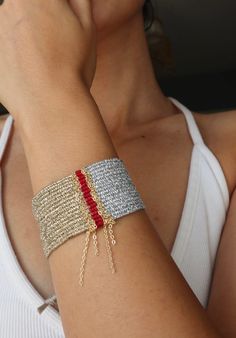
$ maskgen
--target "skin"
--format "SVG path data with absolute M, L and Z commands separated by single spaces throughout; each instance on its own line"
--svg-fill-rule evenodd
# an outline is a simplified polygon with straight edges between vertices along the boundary
M 142 1 L 120 1 L 117 9 L 111 1 L 102 3 L 94 1 L 93 6 L 94 17 L 99 34 L 97 47 L 98 55 L 96 71 L 91 90 L 116 151 L 125 162 L 131 176 L 142 196 L 147 207 L 147 213 L 165 248 L 170 252 L 177 231 L 185 196 L 192 145 L 188 133 L 183 115 L 174 108 L 160 90 L 154 76 L 142 27 L 141 12 Z M 43 257 L 39 238 L 38 227 L 32 218 L 30 203 L 33 194 L 41 185 L 46 176 L 34 181 L 33 190 L 31 185 L 32 163 L 28 169 L 27 154 L 27 134 L 18 122 L 19 128 L 14 128 L 11 140 L 3 163 L 5 179 L 4 207 L 10 236 L 21 265 L 34 286 L 45 298 L 54 292 L 53 282 L 62 295 L 66 286 L 59 283 L 62 276 L 57 263 L 61 261 L 65 249 L 61 248 L 50 262 Z M 235 337 L 235 330 L 233 316 L 228 316 L 223 312 L 227 307 L 232 314 L 236 303 L 230 295 L 234 294 L 235 277 L 231 267 L 235 254 L 234 249 L 235 245 L 234 226 L 235 215 L 234 198 L 232 203 L 219 251 L 210 302 L 208 312 L 222 337 Z M 230 193 L 233 197 L 236 182 L 235 111 L 226 113 L 208 116 L 194 115 L 207 145 L 218 157 L 226 176 Z M 206 315 L 195 303 L 194 296 L 187 291 L 187 287 L 169 263 L 163 264 L 163 275 L 175 278 L 180 285 L 179 290 L 184 297 L 187 304 L 193 305 L 192 315 L 189 319 L 188 331 L 194 327 L 194 319 Z M 190 333 L 185 329 L 182 333 L 174 310 L 171 314 L 167 310 L 166 317 L 161 320 L 166 322 L 160 333 L 162 337 L 168 337 L 168 324 L 174 325 L 176 337 Z M 61 295 L 61 304 L 65 326 L 69 337 L 75 337 L 78 332 L 74 322 L 70 322 L 66 313 L 66 305 Z M 157 243 L 149 238 L 148 242 L 151 250 L 158 260 L 162 257 L 165 263 L 167 259 L 160 244 L 160 252 L 156 252 Z M 151 332 L 147 335 L 146 328 L 142 325 L 127 333 L 123 327 L 123 336 L 131 337 L 133 332 L 141 332 L 152 338 Z M 120 222 L 120 228 L 140 221 L 133 216 L 132 220 Z M 204 331 L 210 337 L 218 337 L 208 326 L 204 324 Z M 85 108 L 90 107 L 90 103 L 82 95 Z M 122 309 L 125 305 L 117 299 L 115 303 Z M 74 107 L 72 98 L 68 103 L 72 112 Z M 104 147 L 106 154 L 113 151 L 111 147 Z M 143 168 L 148 173 L 144 183 L 143 176 Z M 118 234 L 120 239 L 127 235 L 125 231 Z M 229 288 L 224 287 L 226 281 L 232 281 Z M 157 273 L 151 278 L 157 282 L 159 277 Z M 78 159 L 71 159 L 71 168 Z M 139 251 L 133 242 L 133 248 L 138 255 Z M 87 75 L 85 83 L 90 82 L 90 75 Z M 163 296 L 170 291 L 163 288 Z M 74 119 L 74 115 L 68 114 L 68 119 Z M 32 120 L 24 119 L 34 127 Z M 105 269 L 104 280 L 109 277 Z M 173 301 L 170 294 L 167 304 Z M 82 244 L 79 238 L 75 246 Z M 34 139 L 41 140 L 39 133 Z M 57 107 L 53 100 L 51 107 Z M 147 230 L 147 237 L 153 233 Z M 85 330 L 84 337 L 90 336 Z M 80 86 L 75 87 L 82 93 Z M 86 109 L 86 113 L 90 114 L 90 109 Z M 133 312 L 132 316 L 141 315 Z M 155 327 L 151 320 L 150 327 Z M 103 264 L 97 268 L 101 271 Z M 38 153 L 34 150 L 35 159 Z M 61 168 L 66 172 L 68 168 Z M 170 179 L 174 177 L 174 184 Z M 196 329 L 196 336 L 200 335 Z M 91 311 L 97 310 L 91 307 Z

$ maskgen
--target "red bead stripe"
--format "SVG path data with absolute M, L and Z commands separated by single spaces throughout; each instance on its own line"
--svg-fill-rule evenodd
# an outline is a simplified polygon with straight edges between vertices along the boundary
M 87 186 L 86 181 L 87 180 L 81 179 L 79 179 L 81 186 Z
M 97 205 L 97 203 L 96 202 L 91 199 L 93 198 L 88 198 L 89 200 L 90 207 L 96 207 Z
M 81 186 L 81 190 L 85 193 L 86 192 L 90 192 L 90 190 L 88 186 L 84 186 L 83 189 Z
M 82 191 L 83 195 L 87 197 L 88 199 L 89 197 L 91 198 L 93 197 L 90 197 L 91 195 L 91 194 L 90 190 L 84 189 Z
M 97 210 L 91 210 L 90 208 L 90 213 L 94 220 L 98 218 L 99 215 Z
M 88 205 L 90 204 L 87 202 L 87 198 L 92 196 L 91 195 L 90 193 L 83 193 L 84 198 L 85 198 Z
M 104 223 L 103 219 L 99 213 L 98 214 L 97 204 L 96 202 L 91 195 L 91 190 L 88 185 L 86 178 L 86 176 L 80 171 L 82 170 L 77 170 L 75 173 L 77 177 L 80 184 L 80 188 L 82 192 L 87 205 L 88 205 L 90 212 L 91 215 L 97 227 L 98 228 L 104 225 Z
M 96 208 L 91 208 L 89 205 L 90 212 L 91 214 L 96 216 L 98 213 Z
M 83 180 L 79 179 L 81 186 L 87 186 L 87 184 L 85 180 Z
M 104 222 L 102 221 L 96 222 L 98 221 L 95 222 L 98 228 L 103 226 L 104 224 Z
M 96 212 L 97 213 L 93 213 L 94 220 L 98 220 L 96 221 L 101 220 L 100 215 Z

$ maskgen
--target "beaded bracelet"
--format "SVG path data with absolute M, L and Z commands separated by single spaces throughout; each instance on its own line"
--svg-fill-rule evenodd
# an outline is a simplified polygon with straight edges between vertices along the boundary
M 82 255 L 79 284 L 83 286 L 85 266 L 89 246 L 90 236 L 92 233 L 95 255 L 99 254 L 97 238 L 97 229 L 103 227 L 104 234 L 109 263 L 112 273 L 116 272 L 112 254 L 111 246 L 116 244 L 113 228 L 116 219 L 144 208 L 144 204 L 140 196 L 131 180 L 122 160 L 117 158 L 103 160 L 84 167 L 70 175 L 48 185 L 38 192 L 32 199 L 32 209 L 33 215 L 40 226 L 40 236 L 44 253 L 47 259 L 52 251 L 69 239 L 81 233 L 86 232 L 85 240 L 85 244 Z

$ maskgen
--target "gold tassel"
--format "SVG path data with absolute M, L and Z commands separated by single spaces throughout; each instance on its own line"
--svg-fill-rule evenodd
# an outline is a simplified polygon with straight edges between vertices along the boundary
M 108 258 L 109 266 L 113 274 L 114 273 L 116 272 L 115 267 L 113 259 L 113 255 L 110 244 L 109 239 L 107 227 L 107 224 L 105 224 L 103 228 L 104 232 L 106 247 Z
M 98 197 L 94 187 L 92 181 L 91 175 L 87 172 L 83 171 L 87 181 L 88 187 L 90 188 L 92 197 L 97 204 L 98 212 L 101 217 L 102 217 L 104 222 L 103 229 L 105 240 L 106 249 L 108 257 L 109 266 L 113 274 L 116 271 L 111 246 L 115 246 L 116 242 L 113 230 L 113 225 L 115 224 L 115 220 L 106 210 Z M 95 256 L 99 255 L 98 241 L 97 232 L 97 228 L 96 224 L 89 213 L 87 215 L 87 220 L 89 224 L 89 228 L 86 233 L 85 241 L 85 245 L 83 250 L 80 271 L 80 285 L 83 286 L 85 268 L 88 252 L 90 236 L 91 233 L 93 238 L 94 252 Z
M 95 228 L 93 235 L 93 239 L 94 249 L 95 256 L 98 256 L 99 255 L 99 251 L 97 237 L 97 232 Z
M 105 240 L 106 249 L 108 257 L 108 262 L 112 273 L 116 273 L 116 270 L 113 258 L 113 254 L 111 246 L 112 243 L 112 246 L 116 245 L 117 242 L 116 242 L 113 230 L 113 225 L 115 224 L 115 220 L 111 217 L 107 217 L 105 220 L 104 224 L 103 229 Z M 97 235 L 97 228 L 94 227 L 94 225 L 90 225 L 89 230 L 86 231 L 85 242 L 84 248 L 82 253 L 82 257 L 80 269 L 80 277 L 79 282 L 80 286 L 84 286 L 84 276 L 86 261 L 87 261 L 88 251 L 90 239 L 90 236 L 93 232 L 93 236 L 94 252 L 97 257 L 99 254 Z M 111 240 L 111 245 L 110 243 Z
M 86 231 L 85 241 L 85 245 L 83 251 L 81 263 L 80 270 L 80 276 L 79 283 L 81 287 L 83 286 L 84 282 L 84 277 L 85 265 L 86 263 L 88 250 L 89 246 L 90 236 L 91 232 L 90 229 Z
M 115 220 L 111 217 L 110 216 L 108 223 L 108 230 L 111 241 L 111 242 L 113 246 L 116 245 L 116 242 L 113 230 L 113 225 L 115 224 Z

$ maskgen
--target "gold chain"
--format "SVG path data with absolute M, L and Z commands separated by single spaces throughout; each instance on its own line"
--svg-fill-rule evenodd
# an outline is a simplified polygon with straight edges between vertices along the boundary
M 109 238 L 110 236 L 111 244 L 114 246 L 116 242 L 113 230 L 113 226 L 115 222 L 114 218 L 108 213 L 100 200 L 94 187 L 91 175 L 87 171 L 83 170 L 82 171 L 85 176 L 88 186 L 90 189 L 93 200 L 97 203 L 98 212 L 104 221 L 104 227 L 103 225 L 104 234 L 109 266 L 112 272 L 115 273 L 115 267 L 110 243 Z M 85 241 L 85 245 L 83 251 L 80 270 L 80 285 L 83 286 L 84 278 L 85 267 L 88 253 L 90 234 L 93 233 L 94 252 L 97 257 L 99 254 L 97 232 L 97 227 L 95 222 L 90 214 L 88 207 L 83 200 L 84 206 L 80 205 L 82 210 L 87 213 L 86 219 L 89 223 L 89 229 L 86 233 Z M 77 185 L 77 191 L 80 196 L 80 203 L 82 194 Z
M 95 230 L 93 234 L 93 238 L 94 250 L 95 255 L 98 256 L 99 255 L 99 251 L 97 237 L 97 231 Z
M 83 251 L 81 263 L 80 272 L 80 277 L 79 282 L 80 286 L 83 286 L 84 280 L 84 275 L 85 267 L 87 256 L 89 245 L 91 231 L 89 230 L 86 231 L 85 241 L 85 245 Z
M 114 246 L 117 242 L 116 242 L 113 229 L 113 225 L 115 224 L 115 220 L 113 218 L 109 217 L 107 221 L 108 226 L 108 230 L 112 245 Z
M 108 257 L 109 266 L 110 266 L 112 273 L 115 273 L 116 270 L 115 269 L 113 258 L 112 252 L 110 244 L 109 239 L 107 228 L 107 226 L 105 223 L 103 230 L 104 230 L 104 234 L 105 238 L 106 246 Z

